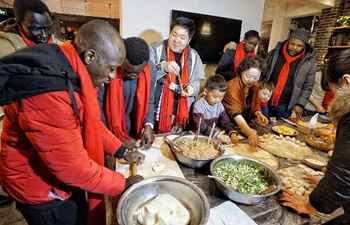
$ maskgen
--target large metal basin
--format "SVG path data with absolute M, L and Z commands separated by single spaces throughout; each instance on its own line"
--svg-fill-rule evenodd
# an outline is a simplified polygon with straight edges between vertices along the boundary
M 143 205 L 152 200 L 157 196 L 161 194 L 170 194 L 183 204 L 189 212 L 191 219 L 189 225 L 206 225 L 209 218 L 210 209 L 208 201 L 205 195 L 201 189 L 192 183 L 182 178 L 170 176 L 160 176 L 158 177 L 151 177 L 134 184 L 124 192 L 119 201 L 117 208 L 117 219 L 119 225 L 129 225 L 138 224 L 137 219 L 135 214 Z
M 252 158 L 244 156 L 236 155 L 230 155 L 226 156 L 222 156 L 217 158 L 211 162 L 210 169 L 212 176 L 218 176 L 215 173 L 215 168 L 223 164 L 230 163 L 236 161 L 240 161 L 252 164 L 261 167 L 268 172 L 269 176 L 274 179 L 270 185 L 275 184 L 277 188 L 266 194 L 248 194 L 242 193 L 232 189 L 223 182 L 216 179 L 215 178 L 215 182 L 220 190 L 229 198 L 234 201 L 240 203 L 244 204 L 251 205 L 257 204 L 266 200 L 271 196 L 277 193 L 281 188 L 282 183 L 280 177 L 274 169 L 264 163 Z

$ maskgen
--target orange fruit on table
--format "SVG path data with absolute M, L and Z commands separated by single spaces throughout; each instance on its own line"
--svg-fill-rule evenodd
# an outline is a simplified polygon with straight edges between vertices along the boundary
M 303 120 L 299 120 L 298 119 L 297 124 L 302 124 L 303 122 Z
M 336 134 L 334 133 L 331 134 L 330 135 L 329 133 L 328 138 L 334 142 L 335 140 L 335 138 Z

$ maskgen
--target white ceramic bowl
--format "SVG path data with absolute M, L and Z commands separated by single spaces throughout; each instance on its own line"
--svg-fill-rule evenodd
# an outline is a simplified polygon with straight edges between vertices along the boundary
M 307 155 L 303 157 L 303 162 L 310 167 L 318 170 L 322 168 L 327 165 L 327 161 L 321 157 L 317 155 Z

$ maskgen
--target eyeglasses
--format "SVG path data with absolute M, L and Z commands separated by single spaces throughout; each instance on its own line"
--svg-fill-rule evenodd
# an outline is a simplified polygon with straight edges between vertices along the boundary
M 139 75 L 136 73 L 125 73 L 122 75 L 129 77 L 136 77 Z

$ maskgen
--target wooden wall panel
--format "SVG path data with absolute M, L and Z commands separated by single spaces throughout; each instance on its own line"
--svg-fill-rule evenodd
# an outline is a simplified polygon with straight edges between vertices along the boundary
M 63 13 L 65 14 L 80 15 L 87 15 L 86 10 L 86 9 L 71 8 L 67 7 L 63 7 Z
M 94 11 L 109 12 L 110 10 L 110 6 L 108 4 L 104 4 L 94 3 L 87 2 L 87 11 Z

